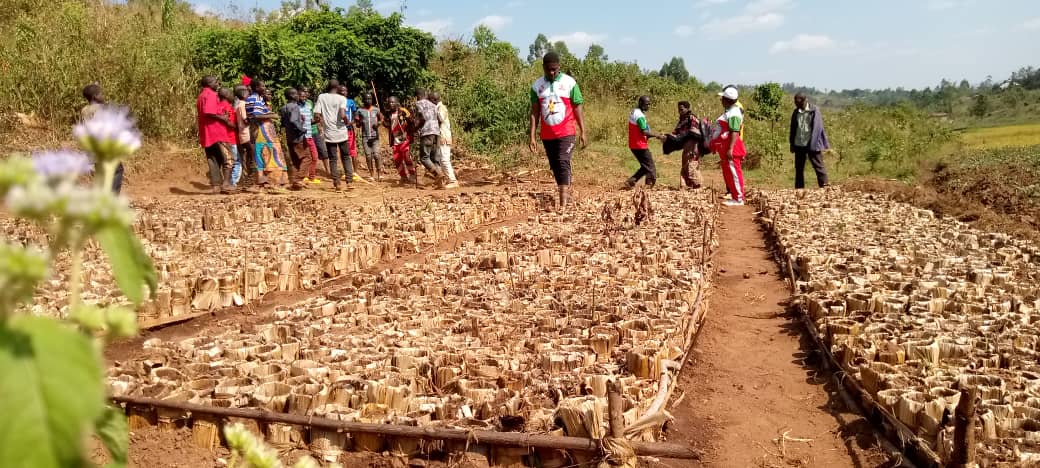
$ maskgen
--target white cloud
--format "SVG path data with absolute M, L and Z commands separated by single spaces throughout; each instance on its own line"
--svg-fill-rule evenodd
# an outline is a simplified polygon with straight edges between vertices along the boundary
M 682 37 L 688 37 L 693 34 L 694 30 L 691 26 L 687 25 L 680 25 L 675 28 L 674 32 L 677 36 Z
M 192 11 L 196 14 L 200 16 L 218 16 L 219 12 L 213 7 L 204 3 L 192 4 Z
M 396 0 L 385 0 L 374 3 L 373 8 L 381 14 L 386 15 L 399 11 L 400 6 L 400 2 Z
M 956 8 L 973 6 L 976 2 L 976 0 L 929 0 L 925 5 L 926 9 L 933 11 L 942 11 Z
M 479 19 L 473 26 L 484 25 L 494 31 L 498 31 L 508 25 L 512 22 L 512 18 L 507 16 L 492 15 Z
M 833 49 L 836 45 L 835 41 L 826 35 L 799 34 L 790 40 L 776 41 L 770 49 L 770 54 L 775 54 L 787 52 L 812 52 Z
M 709 21 L 703 29 L 708 36 L 714 38 L 722 38 L 751 32 L 775 29 L 783 24 L 786 19 L 783 14 L 772 12 L 755 15 L 750 14 L 737 16 Z
M 606 34 L 589 33 L 581 31 L 570 33 L 569 34 L 552 36 L 548 38 L 550 42 L 554 43 L 560 41 L 564 41 L 570 50 L 581 50 L 586 49 L 590 44 L 601 42 L 606 38 Z
M 423 21 L 415 23 L 413 27 L 427 32 L 435 36 L 441 36 L 447 33 L 452 24 L 451 19 L 432 19 L 434 20 Z
M 786 19 L 783 11 L 790 9 L 794 4 L 792 0 L 753 0 L 747 3 L 740 14 L 727 16 L 723 15 L 719 18 L 702 18 L 705 23 L 703 30 L 709 38 L 718 39 L 758 31 L 771 30 L 783 25 Z
M 749 14 L 755 15 L 759 15 L 788 9 L 793 6 L 793 0 L 753 0 L 746 5 L 744 10 Z
M 635 37 L 631 36 L 625 36 L 621 38 L 620 37 L 619 43 L 623 45 L 632 45 L 637 43 L 637 39 Z
M 1027 20 L 1020 25 L 1021 28 L 1027 30 L 1040 30 L 1040 17 L 1038 17 Z

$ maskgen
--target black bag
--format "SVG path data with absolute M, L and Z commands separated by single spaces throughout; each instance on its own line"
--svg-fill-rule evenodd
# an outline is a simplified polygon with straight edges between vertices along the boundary
M 710 122 L 706 119 L 699 119 L 697 124 L 700 130 L 700 139 L 698 142 L 698 151 L 700 155 L 705 155 L 711 152 L 709 145 L 712 133 L 712 127 Z

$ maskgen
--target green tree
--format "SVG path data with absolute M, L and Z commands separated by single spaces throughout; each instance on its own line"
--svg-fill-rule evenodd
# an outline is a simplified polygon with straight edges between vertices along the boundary
M 989 103 L 987 94 L 980 93 L 975 96 L 973 104 L 970 112 L 974 116 L 980 118 L 985 117 L 989 112 Z
M 1027 89 L 1040 89 L 1040 70 L 1030 66 L 1022 68 L 1018 71 L 1012 74 L 1010 80 L 1019 85 Z
M 559 54 L 562 60 L 574 59 L 575 58 L 564 41 L 557 41 L 551 45 L 551 50 Z
M 780 107 L 781 107 L 784 95 L 782 87 L 776 83 L 767 83 L 756 86 L 753 95 L 753 99 L 756 103 L 755 114 L 763 119 L 771 121 L 775 121 L 779 119 L 781 115 Z
M 678 83 L 686 83 L 690 78 L 690 74 L 685 65 L 683 57 L 672 57 L 670 61 L 665 63 L 662 67 L 659 73 L 660 76 L 669 78 Z
M 355 4 L 348 9 L 348 14 L 371 14 L 376 13 L 373 2 L 370 0 L 357 0 Z M 313 0 L 308 0 L 309 2 Z
M 782 113 L 780 109 L 784 96 L 783 88 L 777 83 L 766 83 L 755 87 L 752 97 L 755 105 L 751 113 L 751 117 L 768 122 L 768 129 L 756 129 L 754 134 L 757 135 L 758 149 L 772 165 L 779 166 L 787 153 L 787 145 L 786 125 L 778 125 Z
M 276 90 L 299 85 L 319 86 L 328 78 L 335 77 L 346 83 L 352 90 L 367 89 L 373 81 L 382 96 L 410 94 L 417 86 L 430 84 L 434 78 L 427 68 L 436 42 L 430 34 L 404 25 L 402 16 L 396 13 L 383 17 L 377 14 L 351 14 L 342 10 L 302 11 L 293 17 L 266 23 L 257 23 L 241 28 L 214 27 L 202 31 L 195 36 L 195 67 L 219 75 L 225 82 L 233 82 L 243 73 L 266 81 L 270 87 Z
M 607 56 L 603 47 L 597 44 L 590 45 L 585 57 L 585 61 L 603 63 L 607 62 L 609 60 Z
M 540 33 L 529 47 L 529 53 L 527 59 L 528 63 L 534 63 L 541 59 L 544 55 L 550 51 L 552 47 L 548 39 L 545 35 Z
M 481 24 L 474 28 L 473 35 L 473 44 L 479 49 L 485 49 L 489 47 L 498 40 L 493 31 L 488 26 Z

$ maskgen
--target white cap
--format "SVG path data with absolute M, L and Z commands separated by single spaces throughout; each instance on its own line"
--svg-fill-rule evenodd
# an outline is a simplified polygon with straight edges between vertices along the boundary
M 718 96 L 727 98 L 734 101 L 738 100 L 739 95 L 738 90 L 734 87 L 726 87 L 722 92 L 718 93 Z

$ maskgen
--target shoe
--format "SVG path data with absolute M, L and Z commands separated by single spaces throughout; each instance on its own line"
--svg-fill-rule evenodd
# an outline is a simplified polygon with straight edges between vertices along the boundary
M 744 206 L 746 202 L 742 201 L 739 201 L 730 199 L 722 202 L 723 205 L 728 206 Z
M 457 181 L 452 181 L 444 185 L 443 189 L 456 189 L 461 187 Z
M 362 180 L 362 178 L 356 174 L 354 174 L 352 180 L 353 181 L 357 182 Z
M 310 184 L 322 184 L 322 181 L 316 177 L 315 178 L 311 178 L 309 181 Z

